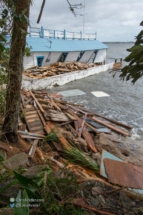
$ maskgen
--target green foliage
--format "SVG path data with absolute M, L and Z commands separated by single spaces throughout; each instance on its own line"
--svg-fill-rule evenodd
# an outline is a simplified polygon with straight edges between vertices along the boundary
M 4 159 L 2 154 L 0 154 L 0 163 L 4 161 Z
M 28 199 L 28 195 L 26 191 L 27 190 L 20 190 L 17 196 L 17 199 L 21 200 L 17 203 L 16 204 L 15 210 L 14 213 L 16 215 L 29 215 L 29 207 L 28 204 L 30 203 L 25 200 Z
M 127 81 L 130 80 L 134 84 L 137 80 L 143 76 L 143 29 L 136 37 L 136 41 L 134 46 L 129 49 L 127 49 L 128 53 L 129 51 L 130 53 L 124 60 L 129 63 L 129 64 L 122 69 L 122 72 L 120 76 L 122 79 Z M 142 25 L 143 27 L 143 23 L 142 21 L 140 25 Z
M 64 155 L 65 159 L 72 163 L 80 165 L 84 167 L 86 167 L 92 170 L 97 174 L 99 174 L 99 167 L 93 159 L 87 155 L 76 148 L 73 147 L 69 149 L 65 149 L 64 151 Z
M 17 199 L 19 199 L 18 206 L 16 203 L 15 210 L 15 215 L 20 215 L 18 214 L 24 215 L 35 214 L 32 212 L 35 204 L 40 206 L 36 209 L 36 214 L 51 215 L 72 215 L 70 214 L 79 215 L 83 215 L 85 214 L 84 210 L 79 208 L 79 209 L 72 204 L 72 200 L 74 197 L 78 192 L 78 185 L 75 176 L 71 172 L 66 169 L 62 169 L 56 177 L 54 173 L 49 167 L 46 167 L 36 176 L 32 178 L 28 178 L 22 175 L 15 171 L 12 171 L 11 174 L 13 178 L 13 181 L 12 178 L 9 184 L 8 184 L 0 190 L 0 192 L 4 192 L 7 189 L 12 186 L 19 186 L 20 190 L 18 194 Z M 33 199 L 36 201 L 32 202 L 27 202 L 23 199 Z M 29 208 L 28 208 L 27 204 L 32 204 L 33 206 Z
M 41 206 L 41 210 L 45 213 L 42 214 L 57 215 L 70 215 L 72 214 L 77 215 L 81 215 L 85 214 L 83 209 L 78 209 L 72 204 L 72 200 L 74 197 L 74 196 L 78 191 L 78 187 L 77 182 L 73 174 L 67 170 L 65 169 L 63 169 L 58 177 L 55 177 L 54 173 L 52 171 L 50 174 L 46 175 L 44 173 L 43 180 L 44 186 L 42 187 L 40 191 L 42 198 L 44 198 L 44 201 Z
M 59 140 L 56 134 L 57 133 L 52 132 L 50 133 L 44 138 L 44 142 L 48 142 L 52 141 L 59 142 Z

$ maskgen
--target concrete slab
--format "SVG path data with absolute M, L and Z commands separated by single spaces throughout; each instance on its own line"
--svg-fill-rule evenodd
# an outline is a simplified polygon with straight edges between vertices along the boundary
M 107 95 L 107 97 L 111 95 L 108 95 L 108 94 L 101 91 L 94 91 L 96 92 L 91 92 L 94 96 L 99 97 L 106 97 Z
M 60 94 L 65 97 L 75 96 L 82 95 L 86 94 L 86 93 L 78 89 L 72 89 L 74 90 L 63 91 L 57 92 Z

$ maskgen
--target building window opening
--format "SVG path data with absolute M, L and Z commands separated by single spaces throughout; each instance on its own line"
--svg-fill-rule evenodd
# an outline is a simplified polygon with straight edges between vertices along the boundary
M 67 57 L 68 53 L 62 53 L 58 61 L 59 62 L 65 62 L 65 61 Z
M 40 67 L 42 66 L 44 58 L 44 56 L 38 56 L 37 59 L 37 66 Z
M 79 62 L 82 57 L 84 53 L 84 51 L 82 52 L 80 52 L 78 58 L 77 57 L 77 62 Z

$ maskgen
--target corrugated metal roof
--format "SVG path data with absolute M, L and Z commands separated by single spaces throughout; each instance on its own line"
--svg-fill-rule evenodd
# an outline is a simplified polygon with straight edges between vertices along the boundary
M 108 46 L 104 44 L 97 40 L 79 40 L 55 39 L 44 38 L 34 37 L 27 37 L 26 41 L 27 41 L 28 46 L 30 46 L 32 47 L 31 52 L 65 52 L 76 51 L 80 51 L 95 50 L 104 49 L 108 48 Z M 9 40 L 11 38 L 7 36 L 7 40 Z M 50 41 L 52 42 L 50 45 Z M 50 47 L 51 45 L 51 49 Z

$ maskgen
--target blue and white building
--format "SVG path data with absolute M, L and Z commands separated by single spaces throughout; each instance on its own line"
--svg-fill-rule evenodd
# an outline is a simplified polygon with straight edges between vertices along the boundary
M 44 29 L 43 27 L 39 28 L 34 28 L 30 27 L 29 30 L 29 34 L 27 37 L 27 43 L 30 48 L 31 46 L 31 56 L 29 57 L 24 57 L 24 65 L 23 65 L 25 69 L 35 66 L 45 66 L 51 64 L 55 62 L 71 62 L 75 61 L 87 63 L 91 62 L 96 63 L 101 63 L 102 65 L 106 63 L 107 46 L 96 39 L 96 33 L 94 34 L 84 34 L 81 32 L 78 33 L 74 32 L 60 31 Z

